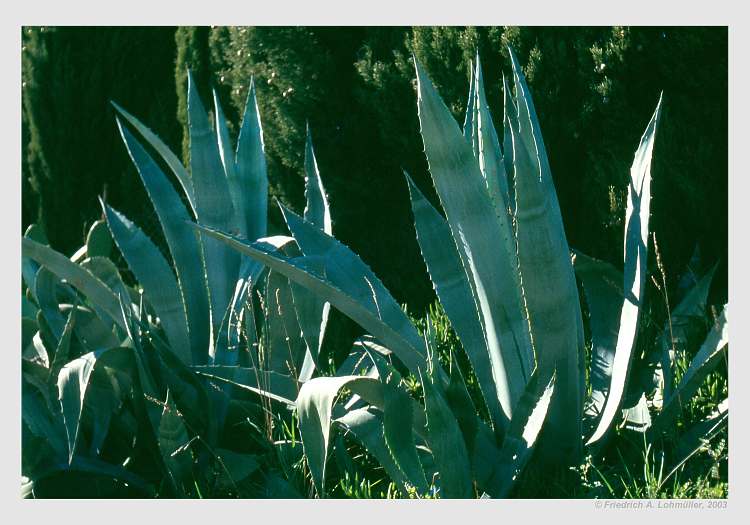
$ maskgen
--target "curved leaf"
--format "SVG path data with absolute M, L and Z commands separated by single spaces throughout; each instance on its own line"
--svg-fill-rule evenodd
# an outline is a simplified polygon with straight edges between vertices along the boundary
M 296 402 L 299 419 L 299 426 L 305 454 L 317 493 L 320 497 L 324 497 L 325 473 L 327 458 L 333 406 L 342 388 L 347 388 L 376 405 L 383 406 L 383 385 L 379 380 L 360 376 L 344 376 L 342 377 L 321 377 L 312 379 L 303 385 Z
M 120 310 L 119 300 L 112 290 L 108 287 L 92 273 L 79 265 L 72 262 L 66 257 L 52 249 L 25 237 L 22 241 L 23 254 L 43 265 L 61 279 L 65 280 L 86 296 L 95 305 L 100 308 L 116 323 L 121 327 L 125 329 L 125 323 Z
M 261 243 L 248 243 L 225 233 L 197 225 L 206 234 L 221 240 L 242 253 L 246 254 L 312 291 L 347 315 L 394 351 L 409 369 L 415 371 L 426 366 L 426 359 L 421 350 L 422 342 L 413 325 L 367 266 L 347 248 L 331 237 L 303 222 L 293 214 L 287 213 L 288 224 L 294 224 L 298 241 L 304 250 L 301 232 L 306 238 L 307 248 L 323 255 L 288 258 L 274 252 Z
M 179 159 L 158 136 L 136 118 L 116 103 L 112 101 L 111 103 L 119 115 L 135 128 L 146 141 L 160 156 L 175 175 L 179 182 L 194 214 L 196 213 L 196 207 L 192 181 L 190 176 L 185 168 Z M 122 133 L 122 127 L 118 118 L 117 121 Z
M 573 259 L 576 274 L 581 281 L 589 310 L 592 345 L 591 367 L 590 372 L 591 396 L 586 405 L 586 416 L 593 419 L 592 424 L 600 416 L 610 387 L 613 361 L 617 341 L 620 316 L 623 299 L 622 283 L 623 279 L 622 273 L 610 264 L 576 252 Z

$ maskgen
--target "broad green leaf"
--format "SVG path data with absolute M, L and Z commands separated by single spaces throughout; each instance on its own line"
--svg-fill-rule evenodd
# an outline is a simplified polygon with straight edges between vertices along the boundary
M 691 361 L 688 369 L 670 397 L 665 400 L 663 408 L 654 421 L 653 432 L 668 430 L 674 420 L 681 412 L 684 405 L 688 403 L 695 392 L 704 381 L 710 372 L 725 358 L 729 341 L 728 324 L 728 305 L 725 305 L 721 314 L 701 347 Z
M 159 250 L 140 228 L 115 209 L 102 203 L 107 222 L 118 247 L 136 278 L 143 288 L 146 298 L 153 307 L 164 329 L 172 350 L 186 364 L 191 364 L 190 340 L 183 302 L 179 294 L 179 287 L 171 269 Z
M 446 498 L 469 498 L 472 494 L 472 480 L 470 470 L 469 457 L 460 427 L 438 386 L 434 385 L 431 378 L 421 375 L 421 380 L 424 390 L 428 433 L 427 440 L 440 476 L 441 495 Z
M 416 330 L 404 313 L 367 266 L 347 248 L 331 237 L 302 221 L 291 213 L 287 213 L 287 224 L 292 223 L 289 217 L 295 217 L 293 224 L 299 235 L 296 241 L 300 242 L 302 230 L 308 241 L 312 239 L 315 245 L 307 244 L 318 255 L 299 258 L 288 258 L 278 254 L 262 243 L 250 243 L 222 232 L 196 225 L 206 234 L 221 240 L 242 253 L 246 254 L 312 291 L 347 315 L 394 351 L 409 369 L 415 371 L 427 365 L 421 349 L 422 343 Z
M 474 447 L 479 429 L 479 419 L 477 416 L 477 411 L 468 392 L 464 378 L 459 368 L 455 353 L 451 350 L 451 362 L 449 378 L 449 383 L 445 390 L 445 399 L 457 421 L 462 434 L 469 457 L 473 455 Z
M 101 308 L 115 323 L 124 328 L 124 322 L 117 297 L 106 285 L 88 270 L 72 262 L 68 258 L 52 249 L 25 237 L 22 241 L 22 247 L 24 255 L 35 260 L 57 275 L 58 278 L 63 279 L 80 291 L 94 304 Z
M 611 384 L 603 412 L 595 432 L 587 441 L 587 445 L 593 444 L 605 435 L 618 411 L 624 393 L 631 360 L 638 333 L 640 308 L 643 301 L 643 294 L 647 267 L 651 171 L 651 162 L 656 132 L 661 111 L 661 98 L 642 137 L 631 167 L 625 225 L 625 232 L 623 286 L 625 296 L 620 316 L 619 330 L 612 370 Z
M 210 323 L 206 282 L 199 239 L 190 224 L 191 219 L 178 194 L 163 172 L 128 130 L 118 122 L 123 139 L 155 209 L 171 253 L 182 299 L 187 318 L 191 344 L 192 363 L 201 364 L 206 362 L 209 345 Z
M 381 407 L 383 414 L 384 433 L 386 444 L 395 462 L 406 476 L 410 483 L 416 487 L 420 492 L 428 491 L 428 485 L 415 444 L 413 428 L 418 425 L 411 398 L 405 390 L 399 387 L 398 380 L 385 380 L 381 378 L 388 387 L 383 390 L 383 403 Z
M 226 231 L 239 233 L 234 209 L 229 191 L 229 186 L 221 163 L 216 135 L 210 125 L 208 117 L 199 97 L 192 74 L 188 73 L 188 126 L 190 141 L 190 171 L 195 194 L 196 218 L 200 224 Z M 239 255 L 217 240 L 203 238 L 202 246 L 205 259 L 205 269 L 209 292 L 209 300 L 211 311 L 212 334 L 215 340 L 211 343 L 220 346 L 223 340 L 220 336 L 220 325 L 231 300 L 239 274 Z M 215 349 L 212 345 L 212 356 Z
M 67 459 L 68 447 L 66 440 L 66 432 L 60 416 L 59 407 L 54 406 L 50 397 L 50 392 L 46 378 L 46 369 L 41 366 L 38 374 L 24 370 L 21 376 L 21 392 L 22 398 L 21 409 L 22 421 L 34 435 L 44 439 L 58 457 Z M 27 369 L 26 365 L 22 368 Z
M 114 332 L 112 324 L 107 324 L 92 310 L 81 305 L 60 304 L 60 311 L 65 315 L 69 315 L 76 309 L 76 322 L 74 328 L 74 332 L 77 338 L 88 351 L 102 350 L 120 345 L 122 338 L 116 336 Z
M 244 207 L 242 190 L 239 186 L 239 182 L 235 170 L 235 156 L 232 147 L 229 132 L 223 110 L 220 103 L 217 91 L 213 88 L 214 116 L 214 128 L 218 142 L 218 151 L 223 171 L 227 181 L 227 186 L 236 216 L 237 225 L 239 233 L 242 237 L 247 237 L 247 223 L 244 216 Z
M 40 309 L 54 336 L 58 339 L 61 335 L 65 326 L 66 320 L 60 312 L 59 303 L 60 303 L 57 292 L 60 279 L 52 272 L 44 267 L 40 267 L 34 280 L 35 288 L 35 296 Z
M 98 360 L 108 352 L 119 349 L 108 349 L 86 354 L 66 364 L 61 370 L 57 379 L 58 394 L 66 429 L 68 445 L 68 461 L 72 461 L 79 440 L 81 417 L 91 377 Z M 108 421 L 106 417 L 100 424 L 107 425 Z M 122 349 L 126 351 L 132 350 Z
M 491 367 L 501 405 L 507 417 L 511 416 L 515 403 L 522 393 L 533 360 L 528 335 L 528 325 L 524 316 L 517 276 L 511 228 L 507 217 L 497 216 L 478 165 L 471 148 L 462 135 L 457 124 L 419 64 L 415 60 L 417 72 L 419 120 L 430 172 L 445 213 L 478 309 L 489 351 Z
M 507 426 L 507 418 L 501 408 L 492 372 L 486 339 L 482 331 L 479 314 L 475 306 L 469 282 L 464 272 L 459 254 L 452 240 L 449 226 L 445 220 L 423 195 L 407 173 L 411 203 L 420 250 L 436 293 L 471 362 L 479 383 L 480 388 L 491 415 L 493 423 L 500 428 Z
M 291 287 L 300 328 L 309 352 L 309 359 L 320 369 L 320 364 L 318 359 L 330 311 L 330 303 L 322 301 L 311 292 L 300 286 L 292 283 Z M 308 124 L 305 154 L 305 192 L 306 206 L 304 212 L 304 220 L 316 226 L 328 235 L 332 235 L 332 224 L 330 210 L 315 156 L 309 126 Z M 314 367 L 308 366 L 305 370 L 305 378 L 309 379 Z
M 265 339 L 263 369 L 283 374 L 299 377 L 306 351 L 306 345 L 301 333 L 295 310 L 289 280 L 279 272 L 271 270 L 266 281 L 265 320 Z
M 222 321 L 221 336 L 227 338 L 227 344 L 217 348 L 214 356 L 213 365 L 238 365 L 240 344 L 243 332 L 246 336 L 248 349 L 257 343 L 254 315 L 246 315 L 245 309 L 248 295 L 257 289 L 265 269 L 261 263 L 243 255 L 241 260 L 240 277 L 236 283 L 231 305 Z M 259 239 L 255 242 L 262 242 L 268 244 L 270 248 L 281 251 L 286 254 L 290 247 L 294 245 L 294 239 L 287 236 L 272 236 Z M 250 323 L 250 329 L 245 329 L 245 323 Z

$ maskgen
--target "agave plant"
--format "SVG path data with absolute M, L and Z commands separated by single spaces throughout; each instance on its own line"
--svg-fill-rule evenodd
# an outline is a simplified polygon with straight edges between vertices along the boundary
M 317 493 L 324 497 L 326 466 L 333 428 L 345 428 L 357 437 L 404 490 L 429 491 L 428 479 L 437 479 L 443 497 L 469 497 L 475 488 L 492 496 L 506 496 L 530 455 L 544 424 L 540 453 L 546 464 L 573 465 L 579 460 L 583 447 L 601 444 L 621 412 L 638 331 L 647 267 L 651 159 L 661 106 L 661 99 L 637 147 L 631 171 L 625 222 L 624 272 L 605 268 L 581 254 L 574 265 L 567 242 L 539 123 L 521 68 L 511 49 L 515 95 L 503 79 L 505 106 L 502 145 L 494 127 L 486 99 L 479 59 L 474 67 L 463 133 L 416 59 L 419 118 L 430 173 L 446 217 L 436 210 L 407 176 L 418 239 L 435 291 L 470 361 L 491 419 L 479 420 L 459 370 L 452 365 L 449 374 L 432 360 L 430 337 L 423 338 L 374 273 L 349 248 L 282 206 L 284 218 L 303 255 L 292 258 L 203 223 L 197 229 L 280 273 L 326 300 L 367 330 L 413 375 L 420 378 L 424 393 L 424 407 L 406 394 L 399 370 L 371 352 L 378 377 L 344 376 L 314 378 L 303 385 L 296 402 L 304 449 Z M 698 356 L 687 383 L 665 406 L 672 406 L 704 376 L 705 365 L 726 347 L 724 316 Z M 593 393 L 587 400 L 583 319 L 574 270 L 579 269 L 591 311 L 594 353 L 590 375 Z M 601 285 L 602 279 L 614 276 L 616 293 Z M 355 396 L 343 404 L 335 402 L 343 389 Z
M 195 495 L 190 485 L 190 461 L 173 458 L 197 439 L 197 462 L 217 462 L 233 482 L 237 478 L 236 465 L 246 475 L 258 469 L 259 462 L 251 456 L 218 448 L 224 426 L 234 425 L 241 412 L 264 413 L 248 406 L 247 393 L 237 396 L 232 386 L 241 378 L 243 387 L 266 401 L 291 405 L 301 382 L 311 377 L 320 362 L 320 349 L 330 307 L 303 288 L 292 286 L 282 274 L 264 271 L 263 266 L 207 236 L 196 235 L 189 222 L 194 218 L 263 243 L 270 249 L 295 254 L 294 239 L 282 236 L 266 237 L 267 180 L 262 131 L 252 81 L 236 151 L 231 150 L 226 123 L 216 95 L 213 129 L 190 76 L 188 84 L 191 168 L 189 172 L 159 138 L 133 116 L 116 104 L 120 132 L 157 213 L 171 257 L 170 262 L 137 225 L 102 201 L 104 221 L 96 221 L 84 246 L 70 259 L 50 248 L 35 228 L 23 238 L 23 274 L 31 297 L 24 298 L 26 334 L 23 350 L 28 362 L 48 368 L 50 380 L 57 383 L 58 401 L 48 406 L 67 430 L 67 459 L 59 463 L 71 466 L 92 455 L 80 453 L 83 447 L 98 452 L 110 427 L 111 410 L 87 408 L 93 414 L 94 442 L 89 446 L 78 445 L 80 417 L 84 407 L 97 407 L 112 394 L 93 386 L 100 354 L 122 347 L 135 349 L 141 395 L 133 394 L 142 405 L 144 396 L 153 402 L 135 418 L 159 439 L 157 449 L 167 453 L 158 462 L 170 495 Z M 308 130 L 305 154 L 305 219 L 330 235 L 332 227 L 330 213 Z M 115 265 L 108 258 L 114 241 L 138 282 L 139 290 L 125 285 Z M 177 179 L 184 193 L 180 195 L 150 153 L 141 144 L 131 129 L 142 137 Z M 89 352 L 64 350 L 71 329 Z M 263 298 L 262 324 L 256 325 L 255 293 Z M 224 389 L 219 394 L 207 382 L 218 382 Z M 132 377 L 133 367 L 115 371 Z M 77 311 L 77 323 L 64 314 Z M 272 441 L 265 445 L 276 456 Z M 39 405 L 27 403 L 30 412 Z M 37 311 L 44 312 L 37 324 Z M 117 368 L 106 363 L 101 369 Z M 37 431 L 41 426 L 29 423 Z

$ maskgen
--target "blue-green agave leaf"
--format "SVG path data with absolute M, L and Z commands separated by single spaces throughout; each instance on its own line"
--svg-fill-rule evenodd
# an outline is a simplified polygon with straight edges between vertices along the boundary
M 701 347 L 691 361 L 688 369 L 670 397 L 666 399 L 659 415 L 654 419 L 653 432 L 666 430 L 673 422 L 708 375 L 726 356 L 729 341 L 728 322 L 728 305 L 725 305 L 718 319 Z
M 179 159 L 166 145 L 159 137 L 132 115 L 123 108 L 114 102 L 111 103 L 121 117 L 132 126 L 159 155 L 174 174 L 178 180 L 189 203 L 193 214 L 196 214 L 196 207 L 193 186 L 191 178 L 189 174 Z M 117 121 L 122 133 L 122 127 L 118 117 Z M 131 150 L 129 144 L 127 149 Z M 131 151 L 131 158 L 133 154 Z
M 378 462 L 389 476 L 400 488 L 403 492 L 407 493 L 407 484 L 412 484 L 395 461 L 385 441 L 382 417 L 377 414 L 370 406 L 349 411 L 345 415 L 334 420 L 334 422 L 352 433 L 356 438 Z
M 547 163 L 540 131 L 531 99 L 521 70 L 511 50 L 518 109 L 518 129 L 511 128 L 513 148 L 514 216 L 519 265 L 525 302 L 538 365 L 545 374 L 557 373 L 555 393 L 549 423 L 550 433 L 556 437 L 550 440 L 550 455 L 563 461 L 574 461 L 580 448 L 582 398 L 581 377 L 584 350 L 579 329 L 581 312 L 576 281 L 554 187 Z
M 232 246 L 285 275 L 291 280 L 309 289 L 353 319 L 394 352 L 410 370 L 415 371 L 426 365 L 422 341 L 414 326 L 380 281 L 358 256 L 337 240 L 304 221 L 294 213 L 282 207 L 287 224 L 304 254 L 304 258 L 288 258 L 269 253 L 268 249 L 259 244 L 249 244 L 225 234 L 203 228 L 206 233 L 220 238 Z
M 703 318 L 705 314 L 708 296 L 712 280 L 717 267 L 716 265 L 698 281 L 688 292 L 683 299 L 671 313 L 662 333 L 658 347 L 661 352 L 660 358 L 664 384 L 664 390 L 663 395 L 665 399 L 671 396 L 673 387 L 673 375 L 672 368 L 675 358 L 675 351 L 679 349 L 685 349 L 691 334 L 700 324 L 695 321 Z
M 224 382 L 288 405 L 293 405 L 299 393 L 301 385 L 293 376 L 254 367 L 247 367 L 214 365 L 212 366 L 199 366 L 191 368 L 197 373 L 212 380 Z
M 75 322 L 76 311 L 74 308 L 69 315 L 55 351 L 49 371 L 49 378 L 52 380 L 56 380 L 62 367 L 68 362 L 70 355 L 70 344 Z
M 208 302 L 208 295 L 199 239 L 190 224 L 191 219 L 178 194 L 163 172 L 130 132 L 118 121 L 123 139 L 155 209 L 171 253 L 188 324 L 191 346 L 192 360 L 194 364 L 206 363 L 209 345 L 210 325 Z
M 110 257 L 112 248 L 112 238 L 104 220 L 98 220 L 90 227 L 86 240 L 86 253 L 88 258 L 99 257 Z
M 638 332 L 640 308 L 642 303 L 645 279 L 647 271 L 648 239 L 650 207 L 651 162 L 656 132 L 661 111 L 661 96 L 657 107 L 642 137 L 631 167 L 627 210 L 626 208 L 623 284 L 623 289 L 625 296 L 620 316 L 619 330 L 612 370 L 612 379 L 604 409 L 595 432 L 587 441 L 587 445 L 594 443 L 605 435 L 618 411 L 625 390 L 628 373 Z
M 153 307 L 164 329 L 172 351 L 186 364 L 192 364 L 192 358 L 186 314 L 175 276 L 159 250 L 139 227 L 121 213 L 102 202 L 103 209 L 114 240 L 131 270 L 142 287 L 146 298 Z
M 114 348 L 88 353 L 66 364 L 61 370 L 57 378 L 58 395 L 66 430 L 68 443 L 68 459 L 71 463 L 79 440 L 81 417 L 92 375 L 98 360 L 108 352 L 117 350 L 131 351 L 133 350 Z M 109 414 L 97 413 L 95 425 L 107 427 L 109 423 Z
M 508 222 L 502 223 L 496 214 L 478 165 L 470 146 L 463 137 L 454 119 L 417 61 L 418 103 L 421 131 L 431 175 L 440 199 L 472 290 L 488 346 L 492 371 L 500 402 L 507 417 L 511 416 L 516 401 L 521 395 L 533 361 L 528 332 L 528 324 L 524 317 L 517 277 L 517 265 L 513 264 L 512 235 Z
M 535 444 L 549 413 L 556 382 L 554 373 L 547 381 L 543 381 L 541 376 L 537 370 L 529 382 L 524 394 L 519 402 L 518 406 L 505 437 L 491 478 L 487 483 L 487 490 L 494 498 L 506 498 L 532 454 Z
M 59 339 L 65 326 L 66 320 L 60 312 L 57 291 L 60 280 L 53 272 L 44 267 L 40 267 L 34 279 L 35 289 L 34 295 L 47 323 L 56 339 Z
M 440 476 L 441 496 L 445 498 L 469 498 L 472 494 L 472 481 L 469 457 L 460 427 L 438 385 L 433 384 L 432 379 L 422 374 L 420 379 L 424 389 L 428 434 L 427 440 Z
M 90 271 L 71 261 L 63 255 L 48 247 L 25 237 L 22 241 L 22 248 L 24 256 L 31 258 L 51 271 L 59 278 L 64 280 L 84 294 L 95 305 L 107 314 L 115 323 L 124 328 L 125 324 L 120 309 L 119 300 L 113 291 Z
M 608 263 L 588 256 L 577 251 L 573 259 L 575 271 L 582 284 L 590 316 L 589 322 L 592 342 L 592 353 L 590 375 L 591 395 L 586 404 L 585 415 L 594 424 L 602 412 L 611 382 L 611 377 L 623 298 L 622 284 L 623 280 L 622 273 Z
M 265 343 L 263 368 L 275 372 L 299 377 L 305 356 L 306 348 L 305 342 L 301 335 L 300 327 L 298 322 L 289 281 L 287 277 L 277 271 L 271 270 L 268 274 L 265 290 L 266 295 L 265 306 Z
M 479 383 L 480 388 L 495 425 L 503 428 L 507 422 L 507 418 L 502 411 L 492 372 L 486 341 L 482 331 L 479 314 L 475 306 L 470 285 L 463 268 L 459 254 L 452 239 L 450 229 L 446 221 L 424 196 L 407 174 L 411 203 L 419 246 L 435 291 L 471 362 Z
M 475 114 L 471 120 L 471 129 L 468 137 L 486 183 L 488 192 L 498 215 L 507 213 L 509 200 L 508 183 L 498 136 L 493 123 L 486 97 L 482 70 L 479 56 L 477 53 L 475 66 L 472 73 L 472 81 L 475 99 L 472 108 Z M 464 136 L 468 131 L 464 129 Z
M 291 283 L 292 292 L 299 324 L 308 349 L 307 365 L 304 369 L 304 375 L 306 379 L 313 373 L 314 367 L 320 368 L 319 356 L 330 311 L 330 303 L 322 301 L 311 292 L 295 283 Z M 305 191 L 306 205 L 303 216 L 305 221 L 315 225 L 328 235 L 332 235 L 332 224 L 330 210 L 314 152 L 310 130 L 308 124 L 305 153 Z
M 235 233 L 240 233 L 229 191 L 229 187 L 220 159 L 217 137 L 209 122 L 208 116 L 199 97 L 192 74 L 188 73 L 188 126 L 190 138 L 190 169 L 196 200 L 196 217 L 199 222 L 207 226 Z M 231 300 L 239 274 L 239 255 L 214 239 L 203 239 L 202 246 L 205 259 L 205 269 L 209 292 L 213 345 L 220 345 L 224 339 L 220 333 L 220 326 Z M 212 357 L 217 348 L 212 346 Z
M 247 227 L 247 239 L 252 241 L 267 235 L 268 191 L 267 167 L 264 150 L 263 132 L 256 97 L 256 92 L 253 78 L 251 80 L 238 140 L 235 157 L 235 172 L 238 182 L 237 186 L 242 194 L 243 212 Z
M 174 405 L 168 390 L 167 397 L 164 403 L 164 408 L 160 419 L 158 431 L 158 445 L 168 472 L 175 486 L 181 495 L 187 493 L 185 489 L 187 481 L 191 476 L 192 459 L 190 451 L 186 447 L 190 439 L 184 421 Z
M 377 379 L 358 376 L 345 376 L 341 377 L 321 377 L 315 378 L 303 384 L 296 402 L 299 419 L 299 427 L 305 454 L 317 493 L 320 497 L 324 497 L 325 475 L 331 427 L 333 406 L 342 388 L 346 388 L 358 394 L 372 404 L 383 407 L 383 384 Z

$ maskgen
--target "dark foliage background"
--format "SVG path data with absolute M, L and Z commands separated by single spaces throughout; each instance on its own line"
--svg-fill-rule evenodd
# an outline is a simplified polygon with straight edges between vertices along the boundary
M 76 28 L 23 28 L 23 225 L 41 221 L 53 246 L 70 254 L 83 242 L 86 227 L 101 214 L 96 197 L 105 193 L 107 200 L 159 238 L 150 204 L 121 142 L 109 100 L 117 101 L 159 134 L 176 151 L 186 158 L 185 70 L 194 70 L 204 102 L 210 103 L 210 87 L 216 87 L 235 133 L 252 76 L 257 86 L 273 195 L 301 212 L 303 205 L 303 151 L 306 121 L 310 124 L 322 177 L 330 198 L 336 236 L 364 258 L 397 298 L 418 312 L 434 298 L 416 243 L 402 168 L 410 172 L 421 187 L 433 196 L 418 129 L 412 53 L 423 63 L 458 120 L 462 123 L 471 61 L 479 50 L 490 102 L 499 130 L 502 116 L 502 73 L 511 71 L 506 46 L 512 44 L 526 72 L 540 118 L 570 245 L 620 265 L 628 170 L 639 139 L 663 89 L 664 111 L 656 145 L 652 192 L 652 224 L 669 278 L 675 282 L 698 244 L 705 266 L 720 263 L 712 294 L 715 302 L 727 300 L 727 88 L 727 28 L 625 27 L 566 28 L 466 27 L 288 27 Z M 271 227 L 281 229 L 280 214 L 271 210 Z

